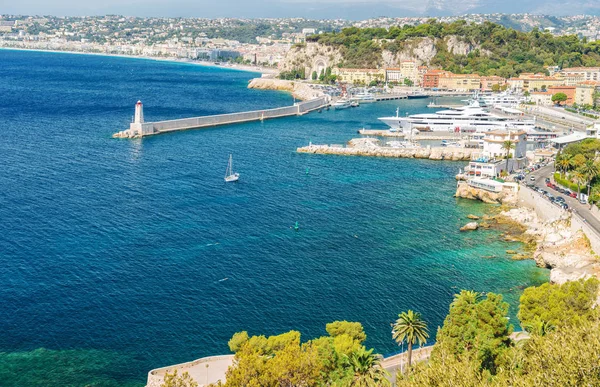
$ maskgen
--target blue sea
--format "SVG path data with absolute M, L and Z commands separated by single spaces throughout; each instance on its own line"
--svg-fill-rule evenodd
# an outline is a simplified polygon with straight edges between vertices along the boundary
M 228 353 L 227 340 L 237 331 L 269 335 L 297 329 L 305 340 L 325 334 L 325 324 L 335 320 L 361 321 L 368 336 L 366 345 L 385 355 L 398 350 L 389 329 L 397 314 L 410 308 L 421 312 L 433 331 L 442 324 L 453 295 L 461 289 L 501 292 L 510 303 L 514 323 L 517 303 L 523 288 L 545 282 L 549 274 L 529 261 L 512 261 L 504 252 L 521 246 L 500 241 L 497 231 L 458 232 L 469 213 L 480 215 L 491 209 L 485 204 L 453 198 L 456 172 L 464 163 L 297 154 L 296 147 L 312 143 L 342 144 L 357 136 L 357 129 L 383 127 L 376 118 L 394 114 L 397 105 L 402 113 L 425 112 L 427 100 L 392 101 L 339 111 L 315 112 L 304 116 L 161 135 L 141 140 L 115 140 L 110 135 L 128 127 L 137 100 L 143 101 L 147 121 L 287 106 L 294 101 L 287 93 L 246 89 L 247 81 L 259 74 L 179 63 L 111 57 L 0 50 L 0 353 L 0 383 L 4 386 L 144 386 L 148 370 L 209 355 Z M 223 183 L 229 153 L 242 180 L 235 184 Z

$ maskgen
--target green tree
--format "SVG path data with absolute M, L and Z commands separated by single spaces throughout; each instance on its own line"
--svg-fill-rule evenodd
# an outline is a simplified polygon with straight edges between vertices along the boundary
M 249 339 L 248 333 L 245 331 L 241 331 L 243 332 L 239 332 L 235 333 L 229 341 L 228 344 L 230 351 L 234 353 L 238 351 Z
M 505 170 L 508 174 L 508 164 L 510 157 L 510 151 L 515 148 L 515 144 L 511 140 L 507 140 L 503 142 L 502 147 L 503 150 L 506 150 L 506 163 Z
M 362 324 L 358 322 L 338 321 L 326 324 L 326 330 L 331 337 L 336 337 L 344 334 L 348 336 L 359 343 L 363 343 L 366 339 L 366 335 L 363 328 Z
M 564 176 L 573 165 L 572 160 L 570 155 L 566 154 L 563 154 L 558 157 L 557 155 L 557 158 L 555 162 L 557 167 L 560 169 L 561 173 L 561 177 L 564 178 Z
M 589 159 L 580 167 L 580 171 L 584 176 L 586 180 L 587 188 L 587 193 L 588 197 L 590 196 L 591 184 L 594 179 L 598 176 L 599 170 L 597 164 L 593 160 Z
M 583 321 L 596 317 L 597 313 L 593 308 L 598 292 L 600 281 L 592 277 L 586 281 L 582 280 L 568 282 L 561 285 L 546 283 L 538 287 L 532 287 L 525 289 L 520 298 L 520 306 L 518 314 L 518 318 L 525 327 L 538 323 L 540 320 L 559 327 L 567 325 L 571 326 L 579 324 Z
M 556 105 L 561 105 L 561 102 L 563 102 L 567 101 L 568 98 L 566 94 L 561 92 L 562 93 L 557 93 L 552 96 L 551 99 Z
M 493 84 L 491 87 L 492 92 L 496 93 L 500 92 L 501 88 L 499 84 Z
M 371 387 L 390 386 L 390 383 L 388 379 L 389 374 L 381 367 L 380 363 L 381 357 L 373 354 L 373 350 L 366 350 L 363 348 L 347 356 L 346 365 L 352 373 L 352 381 L 350 386 L 361 387 Z
M 586 160 L 586 158 L 583 154 L 579 153 L 578 152 L 571 160 L 571 164 L 572 162 L 573 167 L 577 169 L 581 167 L 585 164 Z
M 192 379 L 188 372 L 185 372 L 178 376 L 178 371 L 174 369 L 173 373 L 166 373 L 164 377 L 164 381 L 161 385 L 161 387 L 197 387 L 198 383 Z
M 411 87 L 414 86 L 414 82 L 408 78 L 405 78 L 404 81 L 404 85 Z
M 487 370 L 493 374 L 496 372 L 499 360 L 511 343 L 509 336 L 514 328 L 509 324 L 508 313 L 509 306 L 499 294 L 488 293 L 484 299 L 478 292 L 462 290 L 454 299 L 450 306 L 450 311 L 437 335 L 437 342 L 432 353 L 448 353 L 460 358 L 466 356 L 476 360 L 481 370 Z
M 577 170 L 572 173 L 571 174 L 571 178 L 578 188 L 578 197 L 580 197 L 581 193 L 581 186 L 586 184 L 586 182 L 587 182 L 585 177 L 582 173 Z
M 317 72 L 318 71 L 313 71 L 311 77 L 312 80 L 315 81 L 316 81 L 318 77 Z
M 429 334 L 426 322 L 421 317 L 420 313 L 409 310 L 407 312 L 403 312 L 398 315 L 398 318 L 394 324 L 392 324 L 392 335 L 394 340 L 400 345 L 404 342 L 407 342 L 408 352 L 408 366 L 410 370 L 412 359 L 412 349 L 413 345 L 418 343 L 421 346 L 426 343 Z

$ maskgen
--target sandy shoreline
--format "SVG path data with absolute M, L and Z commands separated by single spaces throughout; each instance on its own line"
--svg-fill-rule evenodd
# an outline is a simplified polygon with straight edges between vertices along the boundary
M 13 47 L 0 47 L 0 50 L 30 51 L 37 52 L 60 53 L 65 54 L 88 55 L 115 57 L 161 61 L 175 63 L 183 63 L 208 67 L 212 67 L 237 71 L 257 73 L 268 75 L 277 74 L 278 70 L 277 69 L 255 66 L 240 65 L 236 64 L 231 66 L 221 65 L 215 65 L 214 62 L 202 61 L 195 61 L 190 59 L 174 58 L 169 58 L 135 55 L 115 54 L 99 53 L 91 52 L 71 51 L 36 49 Z

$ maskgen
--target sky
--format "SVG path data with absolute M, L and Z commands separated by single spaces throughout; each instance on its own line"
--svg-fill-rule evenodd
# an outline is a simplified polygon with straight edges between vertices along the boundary
M 256 18 L 261 17 L 303 17 L 315 19 L 332 19 L 337 18 L 357 20 L 381 16 L 397 17 L 408 16 L 438 16 L 459 15 L 467 13 L 535 13 L 561 16 L 565 15 L 586 14 L 600 15 L 600 0 L 372 0 L 239 0 L 60 0 L 0 0 L 0 14 L 44 15 L 65 16 L 86 16 L 112 14 L 132 16 L 197 17 L 213 18 L 224 17 Z

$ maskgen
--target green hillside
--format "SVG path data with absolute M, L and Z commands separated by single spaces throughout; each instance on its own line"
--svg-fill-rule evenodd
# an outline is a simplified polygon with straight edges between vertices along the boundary
M 556 65 L 563 67 L 588 66 L 600 66 L 600 41 L 588 42 L 573 35 L 557 36 L 535 29 L 529 32 L 522 32 L 489 22 L 477 24 L 458 21 L 451 23 L 439 23 L 432 19 L 431 22 L 415 26 L 392 27 L 388 29 L 380 28 L 346 28 L 339 32 L 326 33 L 308 37 L 306 41 L 315 42 L 339 48 L 345 57 L 342 66 L 351 68 L 374 67 L 383 64 L 382 53 L 384 49 L 394 53 L 417 46 L 422 38 L 433 38 L 438 52 L 429 64 L 457 73 L 477 73 L 481 75 L 497 75 L 508 78 L 524 72 L 545 72 L 545 66 Z M 466 55 L 457 55 L 449 52 L 445 39 L 453 36 L 478 48 Z

